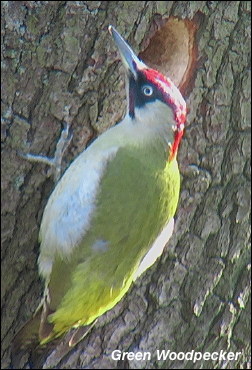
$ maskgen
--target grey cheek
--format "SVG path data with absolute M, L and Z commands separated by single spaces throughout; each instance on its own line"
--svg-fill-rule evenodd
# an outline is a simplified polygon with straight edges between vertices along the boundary
M 107 251 L 108 249 L 108 247 L 110 243 L 108 241 L 100 239 L 96 240 L 94 244 L 92 246 L 92 250 L 95 252 L 103 252 L 103 253 Z

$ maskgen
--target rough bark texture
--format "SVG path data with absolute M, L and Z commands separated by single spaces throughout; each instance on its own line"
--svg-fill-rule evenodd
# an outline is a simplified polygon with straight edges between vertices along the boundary
M 137 52 L 156 16 L 162 19 L 172 16 L 190 19 L 198 12 L 202 19 L 196 37 L 201 64 L 198 68 L 193 89 L 188 99 L 189 112 L 188 125 L 179 156 L 183 182 L 174 235 L 161 259 L 140 279 L 123 300 L 114 309 L 103 316 L 88 336 L 69 352 L 62 343 L 44 351 L 42 357 L 37 356 L 26 367 L 63 368 L 241 368 L 249 362 L 250 344 L 249 226 L 250 200 L 250 76 L 249 72 L 250 52 L 249 34 L 250 26 L 250 2 L 230 2 L 182 1 L 176 2 L 112 1 L 64 2 L 2 1 L 2 81 L 3 85 L 2 106 L 2 303 L 2 367 L 9 367 L 10 344 L 14 334 L 35 310 L 42 293 L 42 284 L 37 275 L 38 233 L 43 209 L 54 185 L 45 175 L 46 166 L 27 162 L 18 156 L 18 152 L 30 152 L 52 156 L 61 130 L 61 122 L 65 106 L 69 106 L 74 138 L 65 156 L 65 167 L 84 148 L 88 141 L 122 117 L 124 109 L 124 92 L 122 74 L 119 70 L 114 46 L 108 35 L 107 24 L 114 24 Z M 242 351 L 237 361 L 199 361 L 194 364 L 190 361 L 157 361 L 156 349 L 176 351 Z M 114 349 L 136 352 L 150 351 L 152 356 L 151 360 L 115 361 L 110 356 Z

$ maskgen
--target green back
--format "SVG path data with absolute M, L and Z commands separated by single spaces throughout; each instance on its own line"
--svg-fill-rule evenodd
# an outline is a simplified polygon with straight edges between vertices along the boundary
M 59 335 L 70 327 L 89 324 L 96 318 L 114 306 L 128 290 L 132 282 L 133 275 L 142 259 L 148 251 L 166 223 L 172 218 L 176 210 L 179 196 L 180 180 L 179 172 L 176 160 L 168 161 L 168 154 L 162 143 L 157 141 L 148 145 L 136 147 L 124 147 L 119 149 L 114 159 L 109 162 L 102 178 L 90 227 L 79 246 L 73 252 L 70 260 L 64 261 L 59 257 L 54 264 L 49 287 L 52 299 L 51 308 L 57 311 L 48 318 L 54 323 L 54 336 Z

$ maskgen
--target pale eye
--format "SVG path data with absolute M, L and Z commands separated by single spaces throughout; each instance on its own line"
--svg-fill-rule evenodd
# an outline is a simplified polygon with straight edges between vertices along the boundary
M 143 95 L 150 96 L 153 94 L 153 90 L 152 86 L 148 85 L 144 85 L 142 88 L 143 93 L 145 94 Z

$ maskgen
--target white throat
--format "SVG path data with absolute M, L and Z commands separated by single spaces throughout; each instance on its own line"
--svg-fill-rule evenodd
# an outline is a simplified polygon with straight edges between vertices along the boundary
M 174 119 L 174 115 L 172 109 L 164 103 L 158 100 L 147 104 L 142 108 L 135 108 L 135 118 L 134 120 L 136 125 L 139 125 L 139 129 L 143 132 L 145 131 L 150 133 L 150 135 L 163 137 L 167 143 L 172 143 L 174 138 L 174 134 L 173 127 L 176 123 Z

